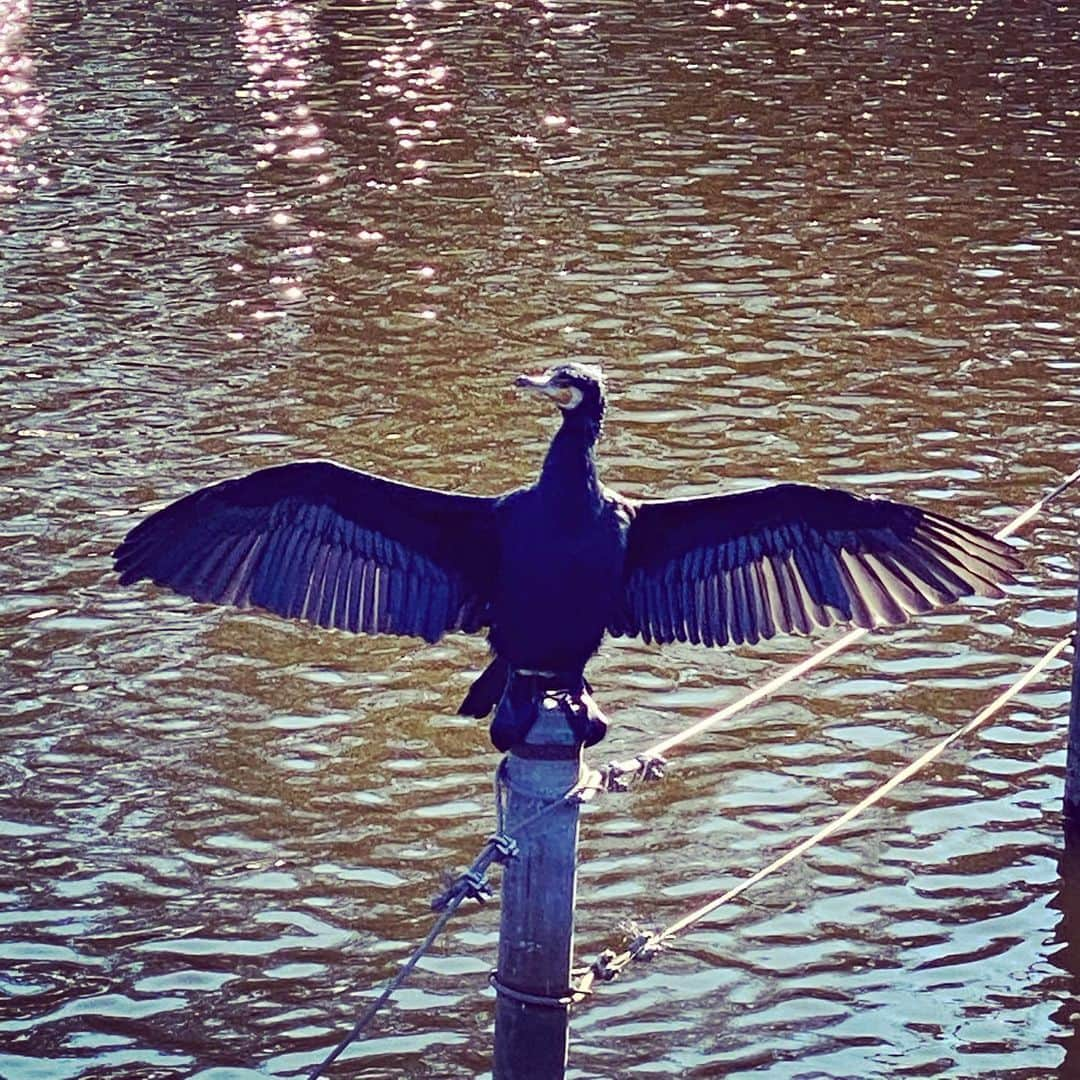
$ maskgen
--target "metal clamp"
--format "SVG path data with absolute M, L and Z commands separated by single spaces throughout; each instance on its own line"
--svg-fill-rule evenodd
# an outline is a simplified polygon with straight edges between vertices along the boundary
M 623 761 L 611 761 L 599 771 L 606 791 L 613 792 L 624 792 L 628 790 L 632 781 L 639 776 L 642 781 L 651 781 L 663 778 L 668 761 L 660 755 L 639 755 L 634 758 Z
M 488 837 L 487 844 L 493 847 L 496 853 L 496 861 L 505 862 L 518 856 L 520 851 L 518 843 L 512 836 L 499 832 Z
M 442 911 L 452 902 L 459 897 L 475 899 L 481 904 L 485 904 L 487 900 L 493 896 L 493 891 L 484 874 L 474 869 L 470 869 L 455 879 L 451 885 L 431 901 L 431 908 L 435 911 Z

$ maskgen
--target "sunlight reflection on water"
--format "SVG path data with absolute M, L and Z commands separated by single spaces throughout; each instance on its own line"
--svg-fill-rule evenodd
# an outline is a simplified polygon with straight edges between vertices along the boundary
M 0 325 L 9 422 L 0 438 L 6 592 L 0 599 L 6 753 L 0 767 L 1 1074 L 240 1077 L 309 1067 L 425 932 L 441 874 L 465 867 L 490 829 L 491 754 L 483 726 L 452 713 L 485 649 L 459 637 L 432 646 L 345 636 L 248 613 L 213 611 L 149 588 L 119 589 L 107 553 L 136 518 L 197 484 L 290 457 L 328 456 L 413 482 L 476 492 L 502 491 L 532 476 L 551 428 L 508 389 L 512 375 L 567 357 L 604 362 L 614 397 L 601 452 L 607 480 L 631 495 L 684 494 L 790 478 L 909 498 L 994 529 L 1076 466 L 1075 189 L 1076 14 L 1062 5 L 1003 21 L 997 4 L 896 3 L 880 9 L 781 3 L 636 5 L 263 3 L 155 8 L 124 0 L 75 9 L 13 0 L 0 37 Z M 575 1018 L 570 1075 L 1072 1075 L 1075 928 L 1059 859 L 1061 672 L 857 826 L 731 907 L 659 960 L 601 991 Z M 1019 543 L 1031 575 L 1003 603 L 970 605 L 868 640 L 703 741 L 661 784 L 595 804 L 583 820 L 578 955 L 586 959 L 617 939 L 620 918 L 661 925 L 723 889 L 844 808 L 980 707 L 1073 618 L 1075 515 L 1065 502 L 1040 517 Z M 496 911 L 464 916 L 349 1059 L 368 1076 L 482 1076 L 488 1072 Z M 615 725 L 601 756 L 624 757 L 759 683 L 812 647 L 798 638 L 722 654 L 611 641 L 590 670 Z

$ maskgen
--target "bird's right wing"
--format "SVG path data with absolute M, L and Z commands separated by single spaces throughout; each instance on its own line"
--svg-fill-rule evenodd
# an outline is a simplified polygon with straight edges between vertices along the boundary
M 493 520 L 495 499 L 413 487 L 326 461 L 303 461 L 261 470 L 195 491 L 155 513 L 131 530 L 114 554 L 122 584 L 145 578 L 202 601 L 261 607 L 281 615 L 354 632 L 414 635 L 433 641 L 449 630 L 475 631 L 488 624 L 497 556 Z
M 1021 565 L 1004 543 L 974 528 L 906 504 L 802 484 L 783 484 L 741 493 L 635 504 L 628 542 L 622 599 L 609 623 L 609 632 L 663 642 L 678 640 L 705 644 L 752 643 L 780 632 L 808 632 L 814 627 L 846 622 L 865 627 L 898 623 L 969 594 L 995 596 Z

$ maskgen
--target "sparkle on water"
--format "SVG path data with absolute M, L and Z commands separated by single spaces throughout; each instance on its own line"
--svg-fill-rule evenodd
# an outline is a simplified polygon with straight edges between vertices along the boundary
M 145 586 L 117 588 L 108 552 L 139 517 L 198 484 L 293 457 L 326 456 L 418 483 L 489 493 L 521 483 L 535 471 L 553 422 L 510 393 L 512 375 L 567 358 L 604 363 L 614 400 L 601 451 L 606 480 L 630 494 L 688 494 L 790 478 L 909 498 L 994 530 L 1074 467 L 1080 457 L 1075 254 L 1079 10 L 1069 3 L 1028 5 L 1020 19 L 992 0 L 845 5 L 795 2 L 318 2 L 161 5 L 13 0 L 0 10 L 0 327 L 7 417 L 0 458 L 4 580 L 0 608 L 4 756 L 0 766 L 0 1075 L 238 1078 L 310 1067 L 426 931 L 442 874 L 466 867 L 492 826 L 487 730 L 452 712 L 485 654 L 482 642 L 351 638 L 255 614 L 204 608 Z M 988 727 L 808 858 L 752 890 L 665 954 L 600 992 L 574 1016 L 570 1077 L 1076 1076 L 1077 871 L 1062 855 L 1059 821 L 1067 676 L 1061 664 Z M 784 851 L 977 711 L 1072 622 L 1076 496 L 1040 516 L 1017 541 L 1030 575 L 1004 602 L 970 604 L 862 642 L 778 696 L 702 739 L 660 784 L 591 804 L 583 818 L 577 954 L 586 959 L 620 940 L 620 922 L 665 925 Z M 489 1073 L 497 904 L 459 918 L 338 1075 L 472 1077 Z M 593 759 L 628 757 L 811 651 L 804 639 L 724 652 L 609 643 L 589 671 L 615 728 Z

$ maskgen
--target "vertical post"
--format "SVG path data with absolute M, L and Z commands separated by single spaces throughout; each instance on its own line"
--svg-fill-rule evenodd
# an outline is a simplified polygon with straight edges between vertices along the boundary
M 505 780 L 508 788 L 504 830 L 518 842 L 518 853 L 505 864 L 501 887 L 501 919 L 496 986 L 494 1080 L 563 1080 L 569 1048 L 569 1005 L 565 1000 L 569 990 L 572 958 L 579 808 L 576 803 L 564 803 L 518 829 L 519 825 L 565 794 L 582 776 L 581 744 L 562 710 L 549 697 L 536 702 L 537 718 L 524 743 L 508 753 Z
M 1063 817 L 1067 833 L 1072 832 L 1076 834 L 1075 839 L 1080 839 L 1080 584 L 1078 584 L 1076 630 L 1073 641 L 1073 658 L 1070 711 L 1063 811 Z

